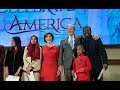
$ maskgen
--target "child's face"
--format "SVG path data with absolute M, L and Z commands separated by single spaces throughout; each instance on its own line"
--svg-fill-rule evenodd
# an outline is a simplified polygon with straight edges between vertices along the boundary
M 83 47 L 82 49 L 81 46 L 77 46 L 77 54 L 79 55 L 83 53 L 84 51 Z

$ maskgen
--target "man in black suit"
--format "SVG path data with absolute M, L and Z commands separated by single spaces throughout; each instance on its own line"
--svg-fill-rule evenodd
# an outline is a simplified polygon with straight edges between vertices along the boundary
M 104 69 L 105 67 L 105 71 L 108 67 L 108 59 L 107 54 L 104 47 L 102 42 L 100 38 L 97 40 L 95 40 L 91 37 L 93 37 L 91 34 L 91 27 L 90 26 L 86 26 L 83 28 L 84 40 L 83 38 L 82 42 L 85 48 L 85 55 L 89 56 L 92 66 L 92 68 L 90 76 L 91 81 L 93 81 L 94 78 L 94 81 L 97 81 L 97 79 L 103 67 Z M 100 80 L 101 82 L 101 79 Z

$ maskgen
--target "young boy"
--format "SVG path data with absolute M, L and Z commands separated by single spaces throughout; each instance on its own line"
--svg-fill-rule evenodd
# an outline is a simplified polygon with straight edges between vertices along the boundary
M 76 59 L 75 57 L 75 60 L 73 62 L 73 72 L 72 70 L 73 76 L 73 80 L 76 81 L 90 81 L 90 71 L 92 68 L 90 61 L 87 55 L 86 57 L 84 54 L 84 46 L 82 45 L 78 45 L 77 48 L 77 53 L 78 55 Z

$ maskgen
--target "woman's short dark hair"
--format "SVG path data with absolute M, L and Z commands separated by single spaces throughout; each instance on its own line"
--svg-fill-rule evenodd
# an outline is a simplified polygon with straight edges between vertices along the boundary
M 12 37 L 13 41 L 14 40 L 16 45 L 18 49 L 21 49 L 21 40 L 19 36 Z
M 54 39 L 54 37 L 52 33 L 48 32 L 46 34 L 45 32 L 44 38 L 44 42 L 48 43 L 47 42 L 46 40 L 45 40 L 47 36 L 47 35 L 51 35 L 52 37 L 52 42 Z

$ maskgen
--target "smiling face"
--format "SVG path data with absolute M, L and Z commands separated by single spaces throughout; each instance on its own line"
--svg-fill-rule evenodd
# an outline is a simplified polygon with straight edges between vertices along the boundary
M 73 36 L 75 31 L 75 26 L 71 24 L 69 24 L 67 28 L 68 34 L 69 36 Z
M 84 46 L 83 45 L 79 45 L 78 47 L 77 45 L 77 54 L 79 55 L 83 53 L 84 51 Z
M 51 43 L 52 41 L 52 36 L 49 34 L 48 33 L 45 39 L 47 43 Z
M 31 44 L 36 44 L 37 43 L 37 39 L 34 35 L 31 39 Z
M 86 26 L 83 30 L 83 34 L 85 38 L 89 38 L 91 35 L 91 28 Z
M 54 37 L 52 33 L 48 32 L 44 35 L 44 42 L 48 43 L 52 43 L 54 39 Z

